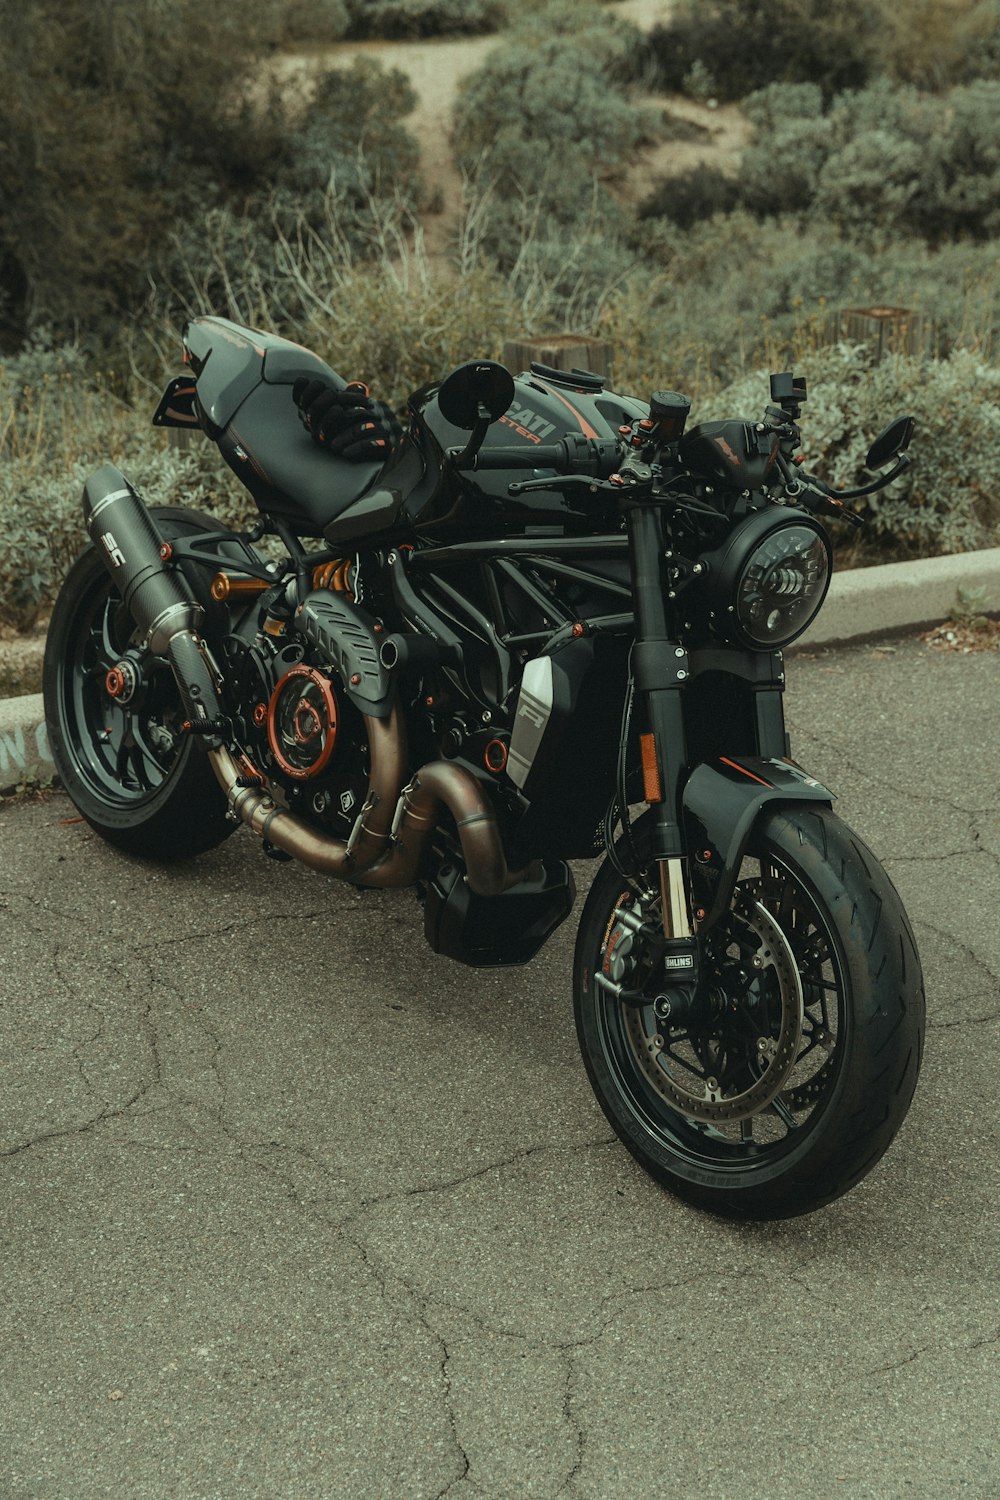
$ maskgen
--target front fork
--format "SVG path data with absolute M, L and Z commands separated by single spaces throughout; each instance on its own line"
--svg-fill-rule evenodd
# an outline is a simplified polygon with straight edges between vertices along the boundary
M 640 734 L 645 798 L 653 815 L 653 857 L 657 865 L 662 907 L 663 936 L 667 946 L 667 960 L 680 982 L 697 981 L 697 951 L 694 939 L 685 867 L 686 846 L 678 818 L 680 782 L 687 760 L 682 691 L 691 673 L 687 652 L 671 635 L 667 614 L 667 586 L 663 511 L 658 506 L 635 504 L 626 511 L 636 619 L 636 641 L 633 653 L 633 673 L 645 731 Z

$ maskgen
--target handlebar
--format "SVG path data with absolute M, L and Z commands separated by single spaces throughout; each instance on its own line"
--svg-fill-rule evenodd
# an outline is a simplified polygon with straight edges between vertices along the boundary
M 817 476 L 803 473 L 786 479 L 785 493 L 809 510 L 844 520 L 856 526 L 862 526 L 865 522 L 864 517 L 849 509 L 846 502 L 879 491 L 891 483 L 910 465 L 910 457 L 904 452 L 899 454 L 892 469 L 867 485 L 853 489 L 837 490 Z
M 487 470 L 553 468 L 560 474 L 574 474 L 605 478 L 615 471 L 620 461 L 620 449 L 618 441 L 586 438 L 581 434 L 570 434 L 554 443 L 481 448 L 468 467 L 474 471 Z
M 684 422 L 690 402 L 675 393 L 653 393 L 649 418 L 619 428 L 620 438 L 607 440 L 571 432 L 552 443 L 525 441 L 516 445 L 480 447 L 489 423 L 486 414 L 467 448 L 449 450 L 450 461 L 464 471 L 533 470 L 536 476 L 513 482 L 506 487 L 512 496 L 543 489 L 598 489 L 629 497 L 631 503 L 642 503 L 640 492 L 666 497 L 654 488 L 659 478 L 668 474 L 677 463 Z M 792 457 L 801 442 L 797 418 L 806 394 L 805 381 L 785 372 L 771 379 L 772 405 L 767 407 L 762 421 L 753 424 L 758 434 L 773 434 L 775 467 L 783 483 L 784 495 L 815 514 L 828 515 L 860 527 L 865 519 L 848 508 L 844 502 L 873 493 L 891 483 L 909 463 L 903 438 L 892 469 L 869 484 L 852 490 L 837 490 L 818 477 L 803 472 Z M 674 419 L 668 434 L 661 419 L 665 415 Z M 888 428 L 880 441 L 900 435 Z M 763 485 L 775 499 L 774 486 Z

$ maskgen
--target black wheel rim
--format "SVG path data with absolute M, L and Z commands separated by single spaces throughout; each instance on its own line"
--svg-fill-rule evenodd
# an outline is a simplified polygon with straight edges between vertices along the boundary
M 598 988 L 594 991 L 600 1047 L 620 1097 L 654 1157 L 668 1152 L 673 1169 L 686 1167 L 696 1174 L 759 1174 L 787 1167 L 789 1157 L 803 1149 L 836 1086 L 849 1040 L 851 1020 L 847 997 L 844 958 L 817 896 L 777 854 L 769 853 L 758 861 L 746 861 L 738 887 L 763 905 L 780 925 L 793 955 L 802 985 L 803 1019 L 801 1039 L 791 1072 L 773 1103 L 745 1120 L 719 1125 L 692 1120 L 667 1104 L 651 1083 L 649 1065 L 641 1064 L 637 1039 L 663 1029 L 654 1012 L 651 995 L 648 1007 L 625 1003 Z M 689 1065 L 696 1069 L 704 1034 L 693 1028 L 686 1054 Z M 676 1056 L 684 1055 L 684 1028 L 676 1028 L 671 1040 Z M 603 959 L 603 946 L 596 957 L 598 971 Z M 741 1024 L 738 1010 L 733 1025 Z M 705 1071 L 712 1065 L 706 1054 Z
M 88 793 L 107 809 L 134 812 L 157 800 L 166 781 L 177 768 L 184 747 L 181 706 L 168 664 L 139 647 L 135 625 L 103 571 L 94 575 L 77 596 L 76 607 L 63 637 L 65 644 L 57 668 L 57 698 L 60 736 L 76 777 L 83 783 Z M 107 690 L 108 671 L 125 658 L 134 666 L 139 685 L 128 703 L 112 697 Z

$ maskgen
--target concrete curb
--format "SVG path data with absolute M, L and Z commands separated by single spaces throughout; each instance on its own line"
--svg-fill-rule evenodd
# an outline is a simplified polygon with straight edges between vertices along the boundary
M 55 773 L 44 717 L 43 699 L 41 693 L 0 701 L 0 795 L 31 786 L 45 786 L 53 781 Z
M 791 651 L 845 644 L 929 626 L 948 618 L 955 606 L 959 589 L 982 591 L 983 612 L 1000 612 L 1000 548 L 981 551 L 847 571 L 834 576 L 826 603 L 815 625 L 795 644 Z M 42 695 L 38 694 L 0 701 L 0 793 L 51 783 L 55 774 L 45 723 Z
M 1000 548 L 901 563 L 888 564 L 834 574 L 829 594 L 815 624 L 795 644 L 791 650 L 846 643 L 932 626 L 952 616 L 960 588 L 981 595 L 982 613 L 1000 613 Z

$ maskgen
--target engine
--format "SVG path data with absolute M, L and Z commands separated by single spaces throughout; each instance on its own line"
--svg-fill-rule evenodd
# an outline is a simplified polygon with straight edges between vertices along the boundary
M 292 810 L 314 823 L 318 821 L 336 837 L 348 837 L 364 799 L 369 778 L 369 759 L 363 717 L 345 695 L 338 670 L 321 652 L 300 637 L 283 632 L 280 636 L 263 633 L 250 642 L 231 635 L 226 642 L 226 656 L 239 707 L 237 721 L 241 729 L 241 748 L 252 769 L 261 774 Z

